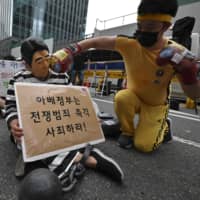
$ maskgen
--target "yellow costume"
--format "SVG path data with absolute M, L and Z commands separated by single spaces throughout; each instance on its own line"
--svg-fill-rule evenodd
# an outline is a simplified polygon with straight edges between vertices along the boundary
M 155 61 L 155 60 L 161 50 L 150 51 L 140 45 L 138 41 L 133 38 L 130 38 L 122 36 L 117 36 L 115 49 L 123 56 L 127 75 L 127 89 L 118 92 L 115 97 L 115 110 L 121 124 L 121 129 L 124 135 L 133 136 L 134 145 L 137 149 L 145 152 L 149 152 L 157 148 L 162 141 L 167 127 L 166 119 L 168 114 L 168 104 L 167 100 L 168 96 L 168 90 L 170 82 L 174 74 L 174 71 L 171 65 L 167 65 L 163 67 L 158 66 Z M 139 113 L 139 122 L 136 128 L 133 121 L 135 113 Z M 166 38 L 166 45 L 168 44 L 168 40 Z

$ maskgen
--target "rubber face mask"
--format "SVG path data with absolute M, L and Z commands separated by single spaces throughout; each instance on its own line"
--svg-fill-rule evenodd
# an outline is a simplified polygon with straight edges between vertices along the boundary
M 145 47 L 150 47 L 154 45 L 157 41 L 158 36 L 159 32 L 146 32 L 137 30 L 134 36 L 135 36 L 141 45 Z

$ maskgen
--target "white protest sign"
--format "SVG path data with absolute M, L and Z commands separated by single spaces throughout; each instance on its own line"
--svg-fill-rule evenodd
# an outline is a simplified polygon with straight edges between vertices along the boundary
M 20 125 L 23 129 L 24 135 L 22 139 L 22 143 L 23 157 L 26 162 L 42 159 L 51 156 L 64 152 L 80 148 L 86 146 L 87 143 L 94 144 L 105 141 L 105 139 L 99 122 L 97 118 L 89 92 L 87 87 L 39 84 L 23 83 L 16 83 L 15 86 L 16 99 L 19 116 L 19 121 Z
M 25 68 L 24 64 L 21 62 L 16 61 L 0 60 L 0 96 L 6 96 L 8 85 L 9 84 L 9 80 L 13 77 L 15 73 Z

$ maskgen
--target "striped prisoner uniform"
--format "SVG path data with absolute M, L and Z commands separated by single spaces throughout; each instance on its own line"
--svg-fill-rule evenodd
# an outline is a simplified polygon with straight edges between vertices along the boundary
M 18 117 L 16 103 L 16 101 L 14 87 L 15 82 L 36 83 L 56 84 L 58 85 L 68 85 L 69 83 L 69 76 L 65 73 L 57 73 L 51 70 L 49 70 L 49 77 L 45 80 L 42 81 L 33 76 L 34 75 L 30 72 L 32 71 L 24 70 L 20 70 L 22 71 L 17 72 L 11 80 L 10 80 L 7 92 L 6 99 L 6 109 L 5 118 L 9 128 L 9 124 L 11 120 L 19 118 Z
M 25 69 L 16 73 L 12 79 L 10 80 L 7 92 L 6 99 L 6 111 L 5 118 L 7 122 L 8 127 L 10 129 L 9 124 L 13 119 L 17 119 L 18 118 L 16 102 L 14 87 L 15 82 L 36 83 L 56 84 L 58 85 L 68 85 L 69 83 L 69 76 L 65 73 L 57 73 L 51 70 L 49 70 L 49 75 L 47 79 L 42 81 L 33 76 L 33 74 L 29 71 Z M 67 168 L 68 170 L 68 165 L 73 163 L 72 162 L 75 157 L 76 153 L 76 151 L 72 151 L 74 152 L 67 152 L 45 159 L 41 161 L 37 161 L 32 163 L 28 163 L 27 167 L 31 165 L 36 167 L 32 168 L 37 168 L 41 166 L 44 167 L 48 167 L 49 169 L 57 174 L 60 179 Z

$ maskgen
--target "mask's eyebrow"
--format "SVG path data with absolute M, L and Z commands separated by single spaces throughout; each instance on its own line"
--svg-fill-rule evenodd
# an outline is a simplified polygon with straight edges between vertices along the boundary
M 35 61 L 36 62 L 38 62 L 42 60 L 42 57 L 38 57 L 40 58 L 36 58 Z
M 49 54 L 48 54 L 43 57 L 47 58 L 49 57 Z
M 43 58 L 43 57 L 39 57 L 35 59 L 35 62 L 40 62 Z M 47 54 L 46 56 L 45 54 L 44 58 L 48 58 L 49 56 L 49 54 Z

